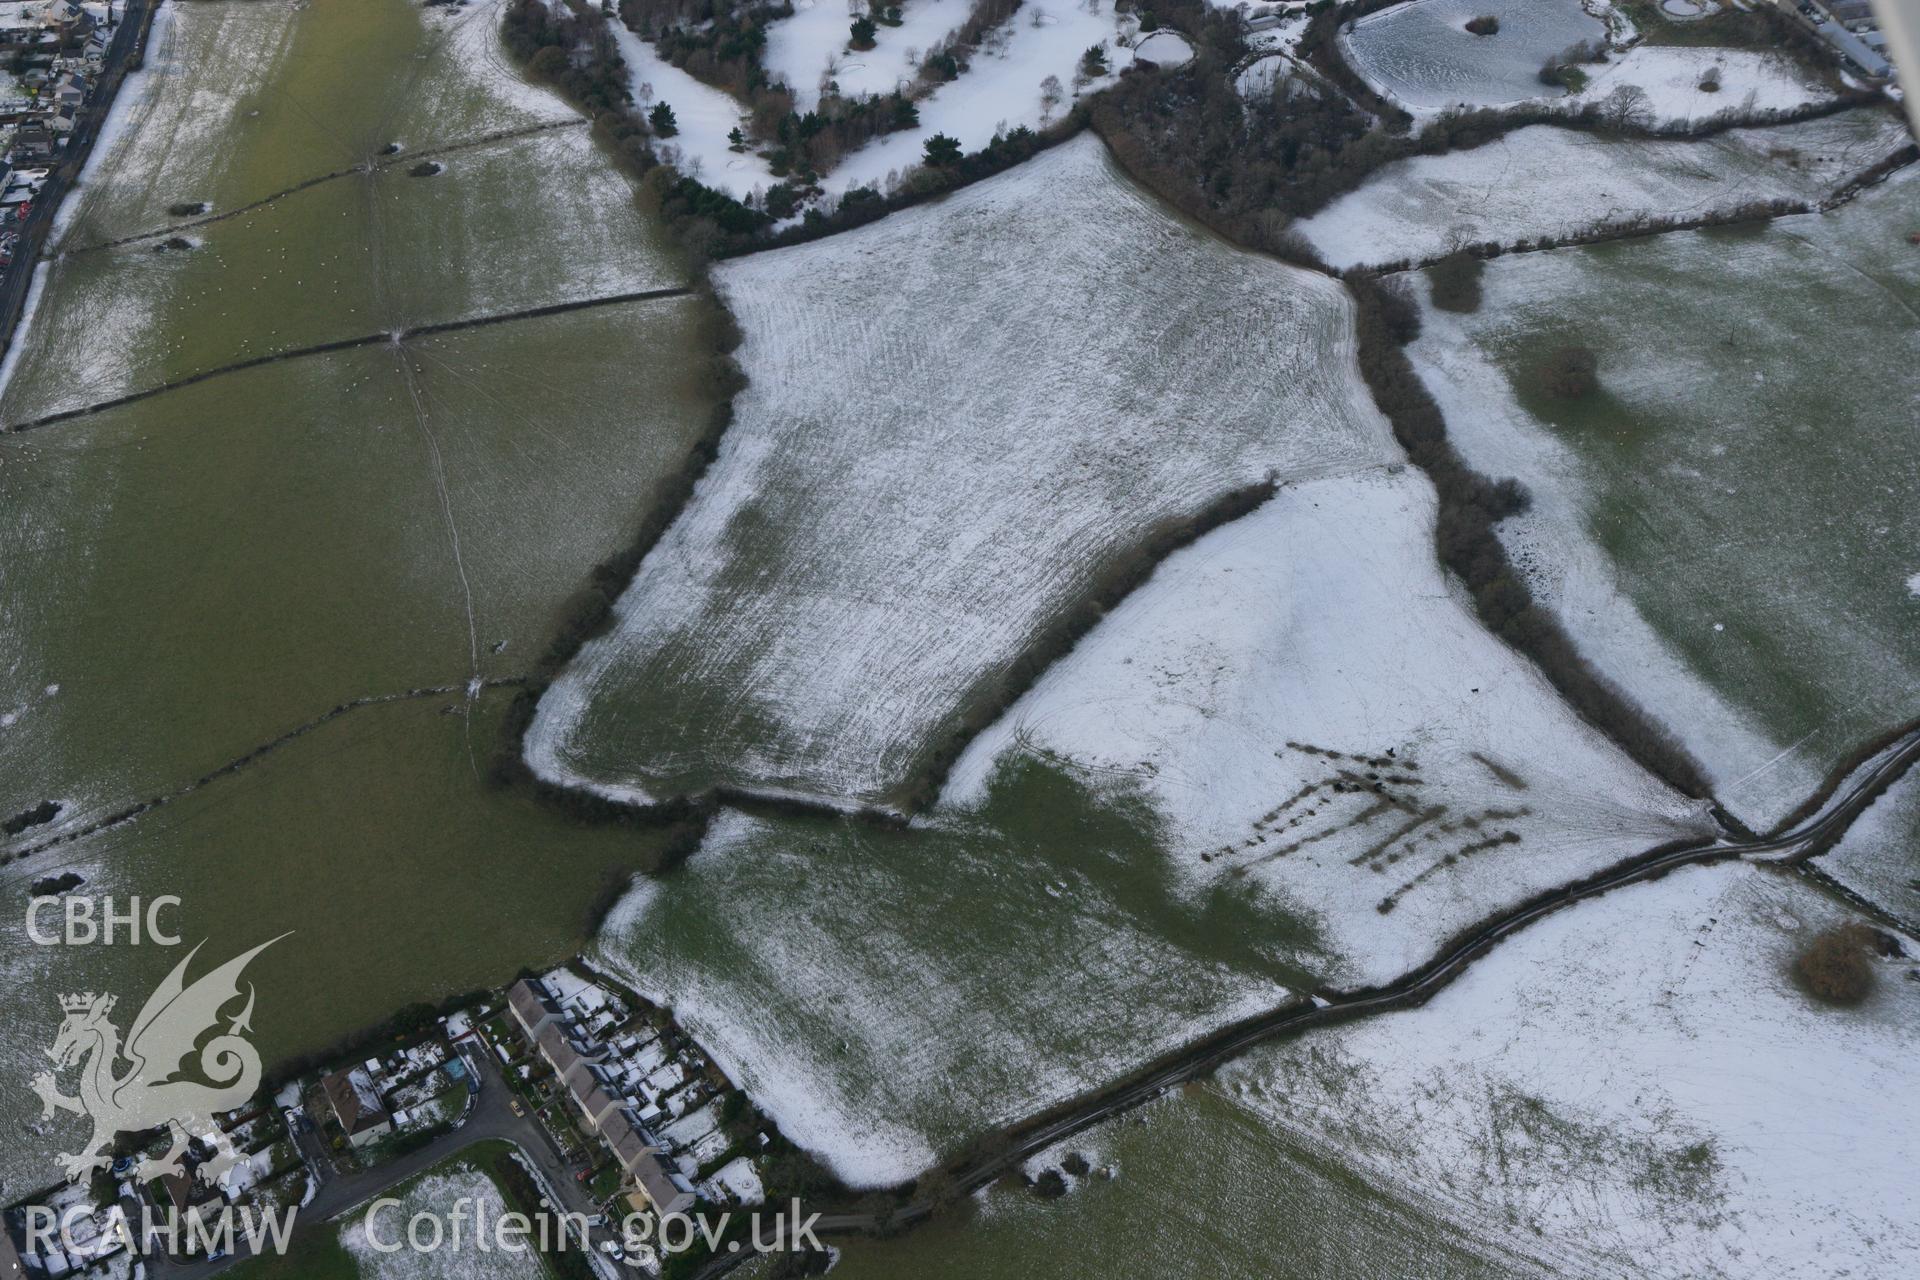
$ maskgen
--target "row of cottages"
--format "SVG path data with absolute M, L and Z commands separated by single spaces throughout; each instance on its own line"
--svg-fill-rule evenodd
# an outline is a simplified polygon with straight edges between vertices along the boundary
M 626 1174 L 657 1212 L 664 1215 L 684 1212 L 694 1204 L 695 1194 L 686 1177 L 657 1157 L 666 1147 L 642 1124 L 630 1101 L 609 1091 L 612 1076 L 599 1065 L 606 1055 L 602 1045 L 576 1043 L 560 1010 L 537 979 L 521 979 L 508 991 L 508 1004 L 517 1023 L 555 1073 L 557 1081 L 583 1119 L 588 1131 L 598 1136 Z

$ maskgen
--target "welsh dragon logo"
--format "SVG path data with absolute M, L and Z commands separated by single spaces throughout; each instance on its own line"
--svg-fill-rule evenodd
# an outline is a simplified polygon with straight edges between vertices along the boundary
M 43 1104 L 43 1120 L 61 1110 L 92 1118 L 93 1134 L 78 1152 L 57 1157 L 68 1179 L 77 1182 L 111 1163 L 105 1152 L 118 1134 L 166 1127 L 172 1141 L 164 1155 L 140 1162 L 136 1174 L 142 1182 L 167 1174 L 181 1175 L 189 1141 L 195 1137 L 214 1148 L 212 1157 L 198 1167 L 201 1179 L 214 1184 L 241 1156 L 214 1119 L 214 1113 L 242 1105 L 253 1095 L 261 1079 L 261 1057 L 243 1035 L 250 1032 L 256 993 L 249 983 L 244 990 L 246 1004 L 221 1032 L 222 1011 L 242 996 L 241 975 L 251 961 L 280 938 L 274 938 L 186 985 L 186 971 L 204 943 L 195 946 L 150 996 L 123 1041 L 111 1018 L 117 998 L 106 993 L 62 996 L 64 1020 L 48 1053 L 60 1073 L 79 1065 L 78 1097 L 63 1096 L 55 1071 L 42 1071 L 32 1083 Z M 194 1059 L 204 1080 L 182 1077 Z

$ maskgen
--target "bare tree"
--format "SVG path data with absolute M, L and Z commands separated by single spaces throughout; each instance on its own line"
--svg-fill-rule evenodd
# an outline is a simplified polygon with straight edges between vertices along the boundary
M 1648 93 L 1638 85 L 1619 85 L 1601 102 L 1601 117 L 1608 127 L 1617 131 L 1648 127 L 1652 121 L 1653 114 Z
M 1049 74 L 1041 83 L 1042 122 L 1050 121 L 1054 113 L 1065 100 L 1065 89 L 1057 75 Z

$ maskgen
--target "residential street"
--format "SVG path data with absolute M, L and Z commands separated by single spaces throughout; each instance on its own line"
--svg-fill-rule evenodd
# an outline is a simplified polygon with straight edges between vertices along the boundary
M 11 266 L 0 272 L 0 355 L 10 347 L 36 268 L 60 205 L 70 193 L 71 178 L 77 178 L 122 87 L 133 50 L 142 47 L 154 0 L 127 0 L 104 58 L 104 70 L 97 89 L 82 109 L 61 161 L 48 177 L 21 232 Z
M 462 1055 L 478 1081 L 472 1107 L 461 1126 L 425 1147 L 378 1167 L 325 1179 L 311 1201 L 299 1211 L 299 1224 L 327 1222 L 340 1218 L 476 1144 L 492 1140 L 511 1142 L 536 1170 L 547 1191 L 565 1212 L 591 1215 L 598 1211 L 585 1187 L 574 1178 L 575 1170 L 565 1163 L 534 1116 L 514 1116 L 509 1102 L 510 1092 L 492 1052 L 469 1040 Z M 151 1258 L 148 1271 L 153 1280 L 207 1280 L 248 1256 L 243 1241 L 232 1256 L 184 1263 Z M 612 1230 L 596 1229 L 592 1236 L 594 1268 L 607 1280 L 620 1272 L 598 1248 L 603 1241 L 616 1238 Z M 310 1168 L 316 1167 L 317 1135 L 307 1131 L 297 1139 Z

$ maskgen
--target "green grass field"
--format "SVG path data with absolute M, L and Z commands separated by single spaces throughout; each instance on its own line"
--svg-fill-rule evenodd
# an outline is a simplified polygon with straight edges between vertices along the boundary
M 1486 302 L 1478 314 L 1438 324 L 1416 351 L 1480 466 L 1518 468 L 1520 480 L 1565 493 L 1624 593 L 1674 654 L 1773 743 L 1799 772 L 1739 778 L 1770 756 L 1721 764 L 1736 809 L 1774 810 L 1854 745 L 1916 714 L 1911 691 L 1920 675 L 1920 596 L 1908 583 L 1920 567 L 1920 518 L 1908 496 L 1920 482 L 1920 446 L 1909 411 L 1920 386 L 1920 259 L 1907 237 L 1920 229 L 1920 182 L 1910 169 L 1833 214 L 1783 219 L 1763 228 L 1676 234 L 1585 249 L 1508 256 L 1488 265 Z M 1599 391 L 1573 400 L 1550 394 L 1540 372 L 1552 352 L 1567 345 L 1588 348 L 1597 356 Z M 1689 713 L 1642 685 L 1635 655 L 1599 652 L 1604 669 L 1687 736 Z M 1489 422 L 1549 432 L 1564 463 L 1532 464 L 1528 450 L 1471 441 Z
M 260 963 L 259 1047 L 268 1059 L 320 1047 L 408 1002 L 503 980 L 527 960 L 560 957 L 580 944 L 588 905 L 607 872 L 650 860 L 651 835 L 585 829 L 482 784 L 510 688 L 467 701 L 470 681 L 510 679 L 530 670 L 593 565 L 630 541 L 665 476 L 677 470 L 712 409 L 692 343 L 694 304 L 671 299 L 615 305 L 266 365 L 0 440 L 0 815 L 58 802 L 59 819 L 0 841 L 18 898 L 40 877 L 77 869 L 94 893 L 180 895 L 187 937 L 227 956 L 293 928 Z M 448 154 L 438 177 L 356 173 L 193 233 L 202 247 L 156 254 L 148 245 L 67 256 L 53 271 L 0 404 L 9 423 L 286 345 L 685 281 L 683 268 L 580 124 Z M 214 2 L 183 5 L 114 155 L 88 182 L 69 241 L 142 229 L 171 201 L 193 196 L 230 209 L 392 138 L 412 150 L 571 115 L 558 100 L 513 79 L 495 42 L 496 5 L 425 14 L 400 0 L 359 0 L 290 9 Z M 28 944 L 19 912 L 0 934 L 22 1069 L 52 1037 L 59 991 L 108 988 L 135 1003 L 178 959 L 162 947 L 55 953 Z M 0 1180 L 30 1186 L 64 1134 L 30 1127 L 39 1105 L 21 1090 L 0 1101 Z M 328 721 L 231 776 L 208 776 L 352 702 L 404 697 L 425 687 L 450 692 L 363 708 Z M 24 851 L 156 797 L 181 797 L 132 821 L 26 858 Z

